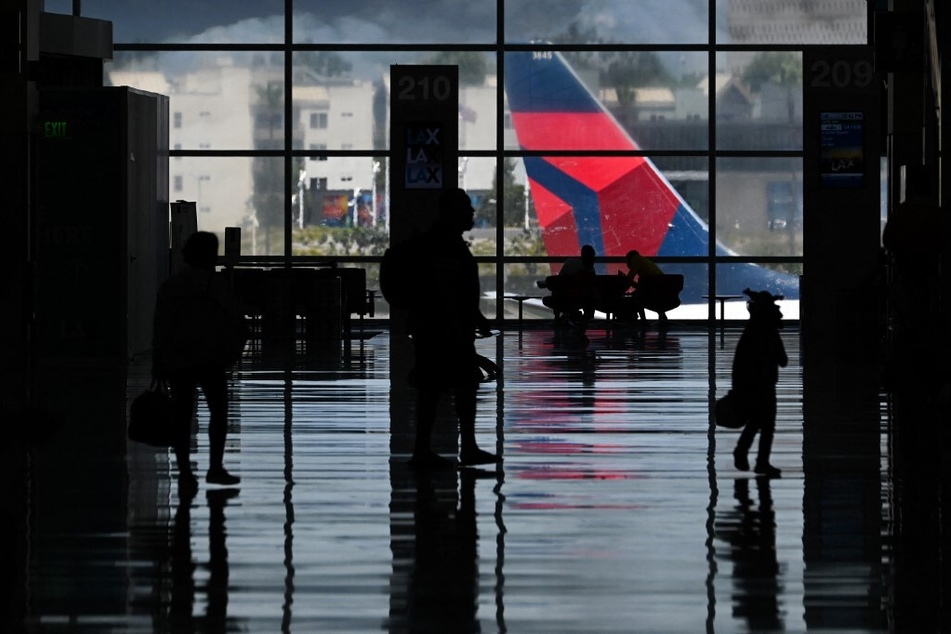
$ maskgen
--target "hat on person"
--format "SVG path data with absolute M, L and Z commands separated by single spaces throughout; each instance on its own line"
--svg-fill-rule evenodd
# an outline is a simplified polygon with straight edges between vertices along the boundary
M 774 295 L 767 291 L 755 291 L 747 288 L 742 292 L 750 298 L 746 305 L 752 317 L 770 315 L 768 314 L 777 315 L 780 319 L 782 316 L 778 306 L 774 303 L 778 300 L 784 299 L 784 295 Z

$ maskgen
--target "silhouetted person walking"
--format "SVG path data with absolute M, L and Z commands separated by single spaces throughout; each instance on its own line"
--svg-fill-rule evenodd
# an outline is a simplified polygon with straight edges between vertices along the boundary
M 778 379 L 778 368 L 787 366 L 788 359 L 779 331 L 781 324 L 782 314 L 775 301 L 783 298 L 764 291 L 755 292 L 745 288 L 744 293 L 750 297 L 748 304 L 750 317 L 738 343 L 733 361 L 732 376 L 732 390 L 736 398 L 739 414 L 748 420 L 733 451 L 736 468 L 743 471 L 749 470 L 748 453 L 756 433 L 760 433 L 755 473 L 769 477 L 780 477 L 781 471 L 769 462 L 775 427 L 777 409 L 776 386 Z
M 232 485 L 240 483 L 240 478 L 229 473 L 223 464 L 228 415 L 227 372 L 239 359 L 248 338 L 248 331 L 239 304 L 224 280 L 216 274 L 215 267 L 219 243 L 215 234 L 199 231 L 188 238 L 182 250 L 185 267 L 166 281 L 159 290 L 154 319 L 153 352 L 153 376 L 167 380 L 172 394 L 177 441 L 174 447 L 179 474 L 180 493 L 192 496 L 197 489 L 197 480 L 192 471 L 189 454 L 191 424 L 199 386 L 203 393 L 210 413 L 209 432 L 209 465 L 205 480 L 213 484 Z
M 475 436 L 476 394 L 481 377 L 474 341 L 476 332 L 487 328 L 486 321 L 479 308 L 481 293 L 477 264 L 462 236 L 463 232 L 473 229 L 474 209 L 467 193 L 461 189 L 449 189 L 440 194 L 437 219 L 430 230 L 421 237 L 420 248 L 429 264 L 428 283 L 439 292 L 422 295 L 410 309 L 409 328 L 413 341 L 416 362 L 412 376 L 417 392 L 416 415 L 416 433 L 411 465 L 418 468 L 452 467 L 452 462 L 430 450 L 430 442 L 440 393 L 453 391 L 460 430 L 460 463 L 464 465 L 488 464 L 498 461 L 497 455 L 478 449 Z

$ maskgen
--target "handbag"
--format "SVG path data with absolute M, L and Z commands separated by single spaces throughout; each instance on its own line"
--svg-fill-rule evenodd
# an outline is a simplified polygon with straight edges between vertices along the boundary
M 153 379 L 151 387 L 136 397 L 130 406 L 128 426 L 128 436 L 130 440 L 158 447 L 166 448 L 175 445 L 174 425 L 172 420 L 173 412 L 172 399 L 165 380 Z
M 738 429 L 743 427 L 747 419 L 739 414 L 737 398 L 731 389 L 726 395 L 716 400 L 715 407 L 715 421 L 717 426 L 723 427 L 729 429 Z

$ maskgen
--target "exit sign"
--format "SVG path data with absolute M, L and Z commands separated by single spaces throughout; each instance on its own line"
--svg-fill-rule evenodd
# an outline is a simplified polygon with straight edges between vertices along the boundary
M 68 127 L 66 121 L 41 121 L 38 126 L 40 136 L 47 139 L 64 139 L 68 138 Z

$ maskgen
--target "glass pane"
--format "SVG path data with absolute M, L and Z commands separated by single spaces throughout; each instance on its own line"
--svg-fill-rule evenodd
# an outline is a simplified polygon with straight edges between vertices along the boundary
M 255 158 L 247 157 L 207 158 L 174 157 L 170 161 L 170 201 L 183 200 L 196 202 L 199 229 L 215 232 L 223 242 L 225 227 L 242 227 L 242 255 L 283 255 L 283 161 L 278 158 Z
M 284 93 L 283 70 L 270 53 L 258 53 L 126 52 L 116 54 L 115 59 L 105 66 L 105 85 L 125 85 L 169 96 L 170 150 L 222 150 L 281 149 L 284 144 Z M 295 125 L 295 136 L 299 137 L 303 130 Z
M 300 229 L 315 226 L 354 228 L 385 227 L 385 218 L 378 202 L 383 193 L 384 183 L 380 177 L 381 161 L 371 156 L 328 157 L 324 155 L 313 155 L 306 158 L 294 160 L 296 176 L 294 184 L 293 217 L 295 228 Z
M 783 295 L 785 299 L 778 302 L 785 320 L 798 320 L 800 316 L 799 294 L 801 266 L 797 264 L 783 265 L 723 264 L 717 266 L 717 293 L 724 299 L 722 308 L 718 301 L 715 315 L 719 318 L 722 310 L 725 319 L 744 320 L 750 318 L 742 290 L 749 288 L 755 291 L 766 290 L 779 295 Z
M 475 219 L 475 231 L 480 241 L 484 240 L 489 242 L 491 247 L 482 246 L 479 250 L 479 255 L 495 255 L 495 229 L 498 225 L 497 215 L 498 207 L 496 184 L 496 167 L 497 163 L 494 158 L 482 157 L 461 157 L 459 161 L 458 174 L 458 185 L 467 191 L 476 210 Z M 514 177 L 511 171 L 505 173 L 505 178 L 510 182 Z M 513 161 L 507 165 L 514 165 Z
M 294 255 L 338 257 L 343 256 L 381 256 L 389 243 L 389 232 L 384 210 L 385 188 L 382 160 L 371 157 L 323 157 L 317 155 L 302 159 L 295 159 L 296 176 L 292 201 L 292 242 Z
M 505 148 L 536 150 L 702 150 L 708 147 L 708 106 L 705 55 L 701 53 L 636 51 L 591 53 L 539 51 L 508 52 L 505 57 L 505 84 L 508 109 L 505 120 Z
M 574 0 L 507 0 L 505 4 L 505 41 L 515 43 L 545 40 L 557 43 L 594 44 L 609 42 L 647 44 L 705 43 L 708 39 L 708 3 L 689 0 L 668 0 L 664 2 L 653 0 L 628 0 L 624 2 L 578 2 Z
M 506 220 L 505 255 L 564 257 L 577 255 L 582 244 L 592 244 L 599 257 L 621 258 L 633 248 L 648 256 L 706 256 L 708 251 L 708 177 L 707 160 L 697 157 L 663 157 L 663 167 L 642 157 L 556 156 L 551 157 L 527 157 L 514 165 L 511 189 L 512 213 Z M 524 212 L 519 208 L 518 195 L 527 175 L 530 200 Z
M 252 185 L 249 227 L 251 235 L 251 255 L 282 255 L 284 251 L 283 240 L 285 224 L 284 219 L 285 202 L 284 197 L 284 179 L 290 175 L 285 175 L 282 159 L 276 158 L 260 158 L 252 158 Z
M 405 4 L 401 2 L 354 2 L 350 0 L 295 0 L 293 37 L 295 42 L 334 44 L 338 43 L 409 44 L 450 42 L 462 44 L 490 44 L 497 41 L 496 33 L 497 15 L 495 2 L 440 2 L 428 1 Z
M 773 51 L 732 53 L 727 56 L 730 73 L 718 73 L 716 94 L 717 148 L 723 150 L 800 150 L 802 146 L 802 56 L 800 52 Z
M 498 82 L 493 58 L 485 56 L 487 72 L 480 78 L 478 74 L 472 77 L 469 83 L 460 82 L 459 109 L 459 151 L 476 150 L 495 150 L 497 143 L 497 133 L 498 125 L 497 116 Z
M 352 64 L 344 57 L 332 52 L 304 52 L 293 55 L 294 69 L 293 95 L 295 119 L 295 142 L 299 135 L 304 149 L 369 150 L 376 148 L 375 138 L 384 136 L 385 127 L 384 111 L 376 112 L 374 105 L 382 85 L 379 75 L 373 80 L 354 77 L 352 73 Z M 301 133 L 296 133 L 298 125 Z
M 717 0 L 717 39 L 719 43 L 738 44 L 867 44 L 867 0 L 841 0 L 834 2 L 790 2 L 786 0 Z
M 480 263 L 479 268 L 480 288 L 482 295 L 480 302 L 480 309 L 484 315 L 490 319 L 494 319 L 496 314 L 496 301 L 494 297 L 496 290 L 496 267 L 494 264 Z
M 717 238 L 722 245 L 737 254 L 749 256 L 801 256 L 803 231 L 802 160 L 797 158 L 724 158 L 718 160 L 717 187 Z
M 665 274 L 678 274 L 684 276 L 684 287 L 679 296 L 681 302 L 680 306 L 667 312 L 669 319 L 688 320 L 705 320 L 708 316 L 708 300 L 705 296 L 708 292 L 708 266 L 703 264 L 665 262 L 662 258 L 656 258 L 655 262 Z M 646 314 L 648 320 L 656 319 L 656 314 L 648 310 Z
M 145 2 L 129 0 L 121 0 L 114 2 L 86 2 L 83 13 L 84 17 L 113 21 L 113 35 L 115 43 L 182 43 L 186 44 L 279 43 L 284 39 L 284 0 L 263 0 L 223 4 L 212 2 L 201 3 L 184 0 L 165 0 L 161 2 Z M 51 6 L 56 6 L 55 12 L 72 13 L 70 0 L 46 0 L 46 11 L 54 11 Z M 59 8 L 66 4 L 70 8 Z
M 525 296 L 538 299 L 538 301 L 526 303 L 523 308 L 523 316 L 530 312 L 534 316 L 550 319 L 552 315 L 550 309 L 542 305 L 539 299 L 548 292 L 537 287 L 537 282 L 551 274 L 551 266 L 544 262 L 526 262 L 524 263 L 509 263 L 504 266 L 504 274 L 505 272 L 503 295 L 508 296 Z M 510 300 L 505 300 L 504 308 L 508 316 L 513 311 L 517 312 L 517 302 Z M 529 306 L 534 305 L 538 310 L 529 311 Z

